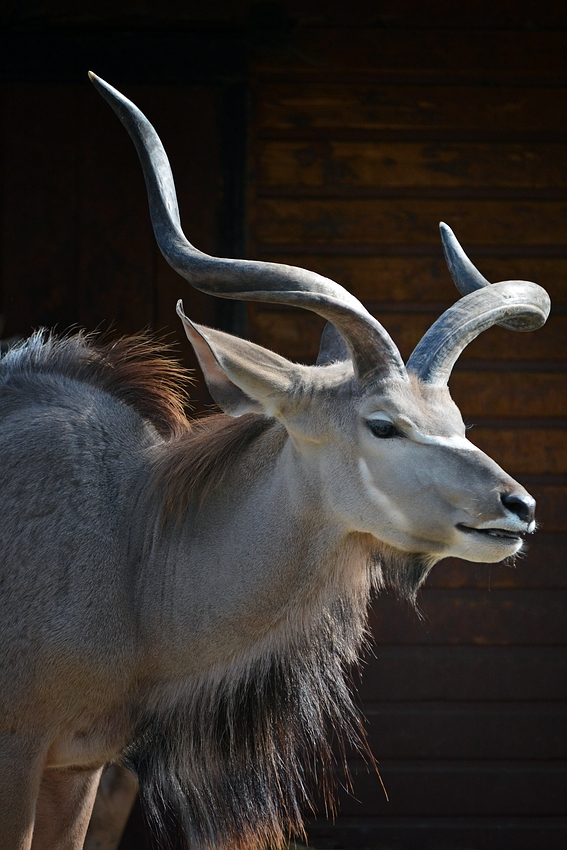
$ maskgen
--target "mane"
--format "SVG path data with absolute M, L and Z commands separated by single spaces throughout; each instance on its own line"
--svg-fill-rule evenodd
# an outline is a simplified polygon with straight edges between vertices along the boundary
M 269 430 L 278 430 L 283 441 L 286 435 L 285 429 L 276 420 L 257 414 L 250 414 L 235 418 L 222 414 L 213 414 L 192 421 L 191 428 L 167 444 L 154 465 L 152 489 L 161 492 L 162 514 L 162 524 L 170 519 L 177 520 L 182 519 L 189 504 L 194 503 L 201 504 L 209 494 L 220 486 L 230 469 L 255 441 Z
M 170 438 L 186 431 L 191 427 L 184 410 L 188 400 L 187 388 L 192 382 L 191 373 L 172 358 L 170 347 L 146 334 L 141 334 L 109 340 L 99 335 L 82 332 L 61 337 L 40 329 L 28 339 L 10 349 L 0 360 L 0 384 L 14 378 L 29 378 L 37 374 L 60 375 L 88 384 L 118 399 L 133 409 L 144 419 L 151 423 L 164 438 Z

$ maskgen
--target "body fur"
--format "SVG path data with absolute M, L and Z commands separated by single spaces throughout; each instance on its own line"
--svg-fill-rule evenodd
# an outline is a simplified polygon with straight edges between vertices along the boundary
M 276 421 L 253 415 L 237 421 L 220 414 L 192 424 L 182 413 L 181 371 L 147 339 L 105 344 L 81 335 L 60 340 L 39 334 L 0 361 L 1 437 L 12 444 L 12 464 L 4 451 L 4 533 L 2 539 L 3 584 L 13 582 L 16 597 L 3 594 L 10 607 L 2 612 L 3 646 L 11 645 L 12 663 L 5 664 L 3 719 L 11 717 L 15 730 L 32 723 L 45 744 L 45 769 L 86 770 L 116 759 L 134 768 L 154 817 L 175 818 L 191 848 L 277 846 L 284 837 L 301 829 L 301 814 L 316 772 L 318 782 L 331 786 L 329 739 L 342 727 L 353 741 L 360 735 L 360 723 L 345 683 L 364 637 L 367 604 L 372 585 L 381 582 L 379 563 L 365 536 L 349 539 L 317 575 L 297 574 L 278 606 L 267 593 L 262 617 L 258 602 L 237 639 L 211 641 L 212 622 L 198 642 L 191 634 L 172 640 L 175 616 L 169 623 L 163 609 L 143 610 L 151 598 L 168 592 L 165 576 L 148 582 L 148 569 L 163 566 L 164 549 L 173 546 L 172 525 L 179 540 L 197 532 L 211 498 L 236 475 L 241 479 L 243 463 L 252 479 L 250 462 L 262 442 L 262 465 L 276 464 L 286 444 L 286 432 Z M 170 664 L 176 650 L 175 673 L 156 657 L 157 630 L 166 637 Z M 24 454 L 15 431 L 25 419 L 25 476 L 32 456 L 36 464 L 31 479 L 18 476 Z M 15 623 L 37 623 L 32 645 Z M 185 516 L 172 515 L 172 507 L 182 501 Z M 25 652 L 28 662 L 20 672 L 16 658 Z M 28 489 L 22 514 L 22 487 Z

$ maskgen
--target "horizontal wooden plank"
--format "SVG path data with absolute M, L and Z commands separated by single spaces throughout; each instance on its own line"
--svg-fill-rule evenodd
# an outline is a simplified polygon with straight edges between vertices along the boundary
M 445 762 L 421 762 L 379 761 L 380 774 L 389 798 L 386 799 L 379 777 L 362 765 L 353 765 L 353 795 L 340 794 L 340 811 L 343 816 L 362 817 L 371 815 L 404 816 L 504 816 L 520 816 L 525 815 L 554 817 L 567 815 L 567 763 L 562 761 L 548 762 L 469 762 L 456 760 Z
M 449 701 L 483 700 L 506 701 L 567 701 L 567 677 L 565 673 L 567 651 L 566 647 L 502 646 L 433 646 L 375 646 L 372 653 L 368 655 L 361 677 L 355 676 L 356 688 L 363 702 L 444 700 Z
M 493 372 L 480 372 L 456 371 L 451 377 L 451 394 L 468 422 L 475 422 L 474 417 L 490 416 L 495 417 L 512 417 L 563 416 L 567 415 L 567 373 Z
M 308 821 L 307 828 L 309 846 L 323 850 L 327 848 L 335 850 L 383 850 L 390 847 L 399 850 L 455 850 L 459 848 L 479 848 L 491 850 L 564 850 L 567 831 L 567 818 L 527 817 L 389 817 L 385 815 L 364 818 L 358 817 L 343 817 L 339 811 L 337 818 L 329 822 L 322 818 Z
M 536 332 L 527 334 L 514 333 L 497 327 L 483 333 L 467 347 L 462 360 L 490 361 L 498 369 L 498 362 L 539 360 L 560 363 L 565 361 L 567 353 L 564 342 L 567 337 L 567 315 L 552 314 L 546 325 Z M 283 310 L 252 304 L 248 306 L 249 335 L 252 340 L 298 362 L 313 363 L 316 358 L 324 323 L 320 318 L 304 310 Z M 434 313 L 384 312 L 378 308 L 371 310 L 384 325 L 398 346 L 403 357 L 407 359 L 419 341 L 441 312 Z
M 566 144 L 491 144 L 452 142 L 378 142 L 304 141 L 269 140 L 259 143 L 254 160 L 257 177 L 256 192 L 268 190 L 290 194 L 295 191 L 308 190 L 331 194 L 347 190 L 378 191 L 385 189 L 430 189 L 434 188 L 487 189 L 493 192 L 503 188 L 546 189 L 567 188 L 567 178 L 564 167 Z
M 384 703 L 365 706 L 364 713 L 368 723 L 369 745 L 377 759 L 460 759 L 483 760 L 567 759 L 567 704 L 563 703 L 474 703 Z
M 541 530 L 544 532 L 557 531 L 567 531 L 567 487 L 559 485 L 549 485 L 535 484 L 527 487 L 537 500 L 537 515 Z M 534 538 L 533 540 L 534 544 L 539 545 L 539 541 Z M 530 548 L 532 544 L 530 541 Z
M 564 428 L 532 429 L 491 428 L 477 426 L 469 435 L 471 441 L 495 460 L 510 473 L 519 476 L 523 473 L 530 474 L 543 474 L 548 473 L 563 474 L 567 473 L 567 433 Z
M 267 310 L 260 306 L 253 304 L 248 304 L 248 335 L 253 342 L 267 347 L 296 362 L 314 363 L 316 358 L 325 321 L 316 315 L 296 310 L 291 311 Z
M 529 538 L 525 546 L 525 553 L 512 564 L 483 564 L 464 561 L 460 559 L 446 559 L 436 564 L 427 579 L 427 588 L 476 588 L 483 590 L 513 588 L 538 588 L 542 589 L 561 588 L 567 589 L 567 570 L 565 566 L 565 553 L 567 549 L 567 538 L 565 534 L 538 532 Z M 548 518 L 539 492 L 538 497 L 537 514 L 541 527 L 548 529 L 553 523 Z M 557 522 L 567 531 L 567 510 Z M 560 490 L 563 503 L 567 508 L 567 494 L 564 488 L 548 488 Z M 529 487 L 530 492 L 535 492 L 534 488 Z
M 290 130 L 299 136 L 304 132 L 315 129 L 330 132 L 334 130 L 401 130 L 426 131 L 479 130 L 487 136 L 494 132 L 523 133 L 534 131 L 542 134 L 567 130 L 567 117 L 563 109 L 564 95 L 562 89 L 531 86 L 516 87 L 397 85 L 358 83 L 315 83 L 293 82 L 258 85 L 253 102 L 253 120 L 257 133 Z
M 258 199 L 251 213 L 250 230 L 254 243 L 259 246 L 264 243 L 276 250 L 278 245 L 313 245 L 329 243 L 338 246 L 387 244 L 437 245 L 439 220 L 446 220 L 466 243 L 488 245 L 565 246 L 567 242 L 567 201 L 470 200 L 448 199 L 443 200 L 385 199 L 365 198 L 316 200 L 310 199 Z
M 294 255 L 273 254 L 261 257 L 270 261 L 294 265 L 315 271 L 338 282 L 363 302 L 392 302 L 433 303 L 446 302 L 450 304 L 457 299 L 458 293 L 447 269 L 439 242 L 436 257 L 382 256 L 359 257 L 348 255 L 330 256 L 322 254 Z M 510 258 L 504 259 L 484 256 L 475 260 L 482 273 L 492 282 L 510 279 L 534 280 L 545 287 L 555 302 L 567 302 L 567 258 Z M 475 259 L 473 250 L 470 256 Z M 509 333 L 505 338 L 512 339 Z
M 440 645 L 540 646 L 567 645 L 567 594 L 566 590 L 512 589 L 477 590 L 473 589 L 440 589 L 425 586 L 421 592 L 418 601 L 421 617 L 405 603 L 399 602 L 390 594 L 380 594 L 371 610 L 370 623 L 376 645 Z
M 404 13 L 396 19 L 390 9 L 359 4 L 349 10 L 348 23 L 343 14 L 337 26 L 323 26 L 322 15 L 326 20 L 333 15 L 328 5 L 317 16 L 318 26 L 299 27 L 293 34 L 292 49 L 287 43 L 285 49 L 275 50 L 272 43 L 257 52 L 253 68 L 258 75 L 281 73 L 325 77 L 342 74 L 387 73 L 399 72 L 408 75 L 413 71 L 429 78 L 431 74 L 474 75 L 483 79 L 523 78 L 530 75 L 532 80 L 553 75 L 564 76 L 564 34 L 560 31 L 528 31 L 522 28 L 506 31 L 487 28 L 477 29 L 482 18 L 478 2 L 470 12 L 469 27 L 474 20 L 473 29 L 451 29 L 451 22 L 455 22 L 455 7 L 448 4 L 442 15 L 438 15 L 428 2 L 427 11 L 421 7 L 419 15 L 420 29 L 411 28 L 412 15 L 405 6 Z M 494 26 L 504 4 L 491 6 L 490 27 Z M 562 13 L 557 8 L 553 26 L 557 26 Z M 382 14 L 387 27 L 376 25 Z M 363 8 L 367 16 L 359 16 Z

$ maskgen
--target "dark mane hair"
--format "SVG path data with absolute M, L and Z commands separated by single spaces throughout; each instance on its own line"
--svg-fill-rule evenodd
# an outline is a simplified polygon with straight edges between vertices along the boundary
M 271 429 L 278 431 L 283 441 L 287 432 L 276 420 L 257 414 L 250 414 L 235 418 L 222 414 L 213 414 L 191 421 L 191 428 L 167 444 L 154 466 L 152 488 L 162 493 L 162 522 L 172 519 L 177 520 L 182 518 L 190 502 L 201 504 L 207 496 L 221 484 L 232 465 L 251 445 L 254 441 Z
M 335 811 L 335 760 L 332 743 L 338 744 L 338 756 L 348 780 L 343 741 L 356 748 L 371 765 L 376 766 L 366 742 L 361 716 L 352 699 L 348 671 L 357 659 L 365 634 L 367 598 L 344 597 L 324 607 L 305 630 L 300 630 L 286 646 L 253 663 L 236 675 L 225 675 L 217 682 L 205 679 L 169 709 L 156 710 L 142 719 L 131 743 L 122 756 L 122 763 L 137 773 L 143 802 L 161 847 L 171 847 L 164 834 L 175 830 L 175 846 L 205 850 L 278 850 L 294 836 L 305 835 L 303 821 L 306 806 L 313 809 L 313 791 L 323 798 L 327 811 Z
M 91 385 L 113 396 L 132 408 L 143 418 L 152 424 L 164 438 L 170 438 L 186 431 L 191 427 L 184 410 L 188 400 L 187 389 L 192 382 L 191 373 L 170 356 L 170 347 L 146 334 L 109 339 L 97 334 L 78 333 L 61 337 L 42 330 L 36 332 L 27 340 L 9 350 L 0 360 L 0 383 L 16 376 L 22 377 L 34 374 L 59 374 Z

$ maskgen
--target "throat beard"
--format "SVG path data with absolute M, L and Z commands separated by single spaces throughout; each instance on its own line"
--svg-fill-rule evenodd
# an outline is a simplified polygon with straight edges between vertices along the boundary
M 400 598 L 410 603 L 413 607 L 417 608 L 416 600 L 418 592 L 437 560 L 435 556 L 419 553 L 405 553 L 390 547 L 384 546 L 372 556 L 373 563 L 374 583 L 377 589 L 389 588 L 395 591 Z

